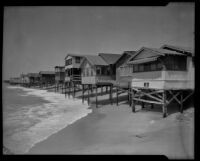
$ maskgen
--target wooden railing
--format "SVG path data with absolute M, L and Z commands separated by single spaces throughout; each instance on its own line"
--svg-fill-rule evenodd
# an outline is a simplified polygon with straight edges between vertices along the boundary
M 72 76 L 65 77 L 65 81 L 81 81 L 81 75 L 70 75 Z

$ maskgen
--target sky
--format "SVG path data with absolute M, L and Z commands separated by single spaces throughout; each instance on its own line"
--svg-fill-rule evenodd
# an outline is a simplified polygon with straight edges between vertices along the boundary
M 104 7 L 86 6 L 46 6 L 4 7 L 4 14 L 3 41 L 3 79 L 8 79 L 11 77 L 19 77 L 22 73 L 24 74 L 50 70 L 53 71 L 55 66 L 64 65 L 64 58 L 69 53 L 96 55 L 99 53 L 112 53 L 121 54 L 125 51 L 136 51 L 143 47 L 159 48 L 164 44 L 194 48 L 194 3 L 171 3 L 166 6 L 158 6 L 154 7 L 146 6 L 120 6 L 102 6 Z

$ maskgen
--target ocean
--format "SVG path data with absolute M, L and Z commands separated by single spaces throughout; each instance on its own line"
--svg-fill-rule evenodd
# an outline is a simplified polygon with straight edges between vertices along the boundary
M 65 98 L 64 94 L 55 93 L 44 90 L 34 89 L 17 86 L 12 86 L 7 84 L 3 84 L 3 91 L 2 95 L 3 97 L 2 101 L 3 107 L 3 145 L 7 148 L 12 152 L 16 154 L 25 154 L 37 143 L 42 141 L 50 136 L 55 133 L 61 130 L 74 122 L 92 112 L 88 107 L 87 103 L 82 104 L 82 101 L 79 99 Z

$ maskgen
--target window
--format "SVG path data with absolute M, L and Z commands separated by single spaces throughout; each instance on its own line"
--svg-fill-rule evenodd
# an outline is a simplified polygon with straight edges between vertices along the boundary
M 86 76 L 89 76 L 89 68 L 86 68 L 87 73 Z
M 93 76 L 93 70 L 91 68 L 91 76 Z
M 139 70 L 140 72 L 144 71 L 144 64 L 139 64 Z
M 76 57 L 75 60 L 76 63 L 80 63 L 81 58 L 80 57 Z
M 101 75 L 101 68 L 99 67 L 96 68 L 96 73 L 97 75 Z
M 72 63 L 72 59 L 69 59 L 65 61 L 65 66 L 71 65 Z
M 151 69 L 151 63 L 145 63 L 144 66 L 144 71 L 150 71 Z
M 139 71 L 138 66 L 138 64 L 134 64 L 133 67 L 133 72 L 138 72 Z
M 154 62 L 153 61 L 150 65 L 150 69 L 151 71 L 155 71 L 156 69 L 156 63 Z
M 164 59 L 165 67 L 166 65 L 166 70 L 177 70 L 181 71 L 186 70 L 187 62 L 187 58 L 182 56 L 168 56 Z

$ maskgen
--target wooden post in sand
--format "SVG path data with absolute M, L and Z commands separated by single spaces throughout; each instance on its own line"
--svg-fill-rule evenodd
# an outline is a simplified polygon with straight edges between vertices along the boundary
M 66 82 L 64 82 L 64 86 L 65 96 L 66 99 Z
M 134 92 L 131 87 L 131 96 L 132 94 L 131 100 L 132 112 L 135 112 L 135 105 L 134 96 Z
M 101 86 L 101 96 L 103 93 L 103 86 Z
M 98 97 L 97 99 L 98 95 L 98 89 L 96 84 L 96 108 L 98 108 Z
M 163 101 L 162 109 L 163 111 L 163 117 L 164 119 L 167 115 L 167 111 L 166 98 L 166 92 L 167 91 L 163 90 L 163 99 L 162 97 Z
M 88 93 L 88 106 L 90 104 L 89 91 L 90 91 L 89 88 L 89 83 L 87 87 Z
M 82 84 L 82 103 L 84 103 L 84 84 Z
M 180 98 L 180 112 L 183 113 L 183 91 L 181 91 Z
M 110 94 L 111 102 L 111 106 L 113 104 L 113 100 L 112 96 L 113 92 L 113 85 L 111 85 L 110 88 Z
M 118 107 L 118 86 L 116 86 L 116 103 Z

